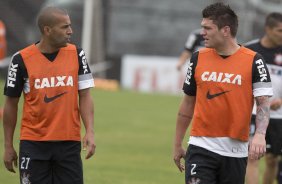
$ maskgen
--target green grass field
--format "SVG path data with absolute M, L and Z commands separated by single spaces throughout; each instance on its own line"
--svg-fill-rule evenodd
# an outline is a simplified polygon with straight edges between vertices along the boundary
M 85 184 L 176 184 L 184 183 L 184 174 L 179 172 L 172 159 L 172 149 L 175 127 L 175 121 L 178 107 L 181 97 L 177 96 L 154 94 L 143 94 L 127 91 L 123 91 L 113 92 L 94 89 L 93 94 L 95 105 L 95 136 L 97 147 L 95 156 L 89 160 L 83 159 Z M 19 183 L 19 173 L 13 174 L 5 170 L 3 162 L 1 160 L 0 172 L 0 184 L 4 183 L 15 184 Z M 3 157 L 3 127 L 1 124 L 0 129 L 0 154 L 2 160 Z M 19 134 L 19 123 L 15 135 L 15 146 L 18 150 Z M 4 96 L 0 95 L 0 105 L 2 106 L 4 102 Z M 3 82 L 0 81 L 0 85 L 1 94 L 3 94 Z M 85 153 L 82 152 L 83 158 Z

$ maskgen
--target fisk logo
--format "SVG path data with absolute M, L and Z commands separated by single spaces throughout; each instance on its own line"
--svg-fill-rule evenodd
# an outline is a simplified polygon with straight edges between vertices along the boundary
M 73 86 L 73 77 L 71 76 L 55 76 L 57 77 L 43 78 L 39 79 L 35 79 L 34 84 L 34 88 L 36 89 L 49 88 L 63 86 Z
M 267 81 L 267 73 L 263 62 L 262 59 L 260 59 L 255 62 L 257 64 L 257 68 L 260 75 L 260 80 L 261 82 L 266 81 Z
M 15 83 L 14 82 L 16 81 L 16 77 L 17 73 L 18 64 L 15 64 L 11 63 L 9 67 L 8 77 L 7 82 L 7 86 L 10 87 L 15 87 Z
M 201 77 L 202 81 L 209 81 L 225 83 L 229 83 L 233 84 L 242 85 L 242 76 L 238 74 L 237 75 L 229 73 L 225 73 L 219 72 L 220 73 L 214 72 L 210 72 L 206 71 L 202 73 Z
M 88 73 L 89 71 L 88 70 L 86 57 L 84 51 L 82 50 L 79 54 L 80 57 L 82 57 L 82 61 L 84 74 Z
M 193 63 L 189 63 L 186 77 L 185 82 L 186 84 L 190 85 L 190 80 L 192 76 L 192 69 Z

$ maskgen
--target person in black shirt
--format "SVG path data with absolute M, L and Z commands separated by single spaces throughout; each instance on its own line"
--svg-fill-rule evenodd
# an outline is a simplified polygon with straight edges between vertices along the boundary
M 270 120 L 266 135 L 267 150 L 265 158 L 266 167 L 264 173 L 263 179 L 263 183 L 268 184 L 273 183 L 277 174 L 279 160 L 282 153 L 282 13 L 271 13 L 266 17 L 265 26 L 265 32 L 264 36 L 260 39 L 256 39 L 249 42 L 245 44 L 246 47 L 259 53 L 262 55 L 266 62 L 270 73 L 273 89 L 274 94 L 270 100 Z M 259 184 L 259 165 L 258 160 L 251 160 L 249 159 L 248 163 L 247 172 L 246 176 L 247 184 Z M 253 113 L 250 130 L 251 141 L 254 134 L 255 126 L 255 117 L 256 113 L 254 110 Z
M 16 53 L 12 56 L 4 89 L 5 101 L 3 121 L 4 139 L 4 153 L 3 159 L 6 169 L 11 172 L 16 173 L 14 168 L 19 162 L 19 170 L 21 183 L 41 184 L 46 183 L 62 183 L 83 184 L 83 172 L 81 156 L 81 146 L 86 152 L 86 160 L 94 155 L 96 147 L 94 136 L 94 105 L 91 94 L 91 88 L 94 87 L 94 80 L 83 50 L 75 45 L 69 43 L 72 33 L 71 23 L 70 18 L 66 10 L 55 7 L 45 7 L 40 12 L 37 19 L 38 26 L 41 33 L 40 41 L 32 44 Z M 18 114 L 19 102 L 21 95 L 24 95 L 21 125 L 19 156 L 14 147 L 13 140 Z M 81 124 L 83 123 L 85 130 L 85 135 L 81 138 Z

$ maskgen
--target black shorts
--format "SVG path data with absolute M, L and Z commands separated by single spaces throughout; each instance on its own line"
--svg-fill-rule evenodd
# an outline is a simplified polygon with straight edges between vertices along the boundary
M 244 184 L 246 170 L 247 162 L 247 157 L 242 158 L 238 158 L 222 156 L 213 152 L 212 152 L 200 147 L 192 145 L 188 146 L 185 162 L 185 176 L 186 184 L 194 183 L 201 184 Z
M 270 119 L 266 134 L 266 142 L 267 146 L 265 147 L 267 148 L 266 151 L 267 153 L 271 153 L 275 155 L 282 155 L 282 119 Z M 253 114 L 251 122 L 251 127 L 254 127 L 255 130 L 255 117 Z M 255 132 L 255 131 L 251 132 L 250 131 L 250 136 L 253 136 Z
M 81 143 L 78 141 L 60 141 L 56 142 L 42 141 L 20 141 L 19 161 L 19 165 L 20 177 L 21 184 L 31 183 L 32 184 L 83 184 L 82 163 L 80 155 L 81 149 Z

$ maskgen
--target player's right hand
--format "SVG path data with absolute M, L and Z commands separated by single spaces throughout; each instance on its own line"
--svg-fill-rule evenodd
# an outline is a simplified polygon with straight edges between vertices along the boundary
M 12 147 L 8 148 L 5 148 L 4 154 L 4 158 L 3 158 L 6 169 L 11 172 L 15 173 L 14 166 L 17 167 L 17 163 L 18 157 L 16 152 L 14 148 Z
M 186 153 L 184 149 L 180 146 L 181 147 L 175 147 L 174 149 L 174 153 L 173 157 L 174 161 L 180 172 L 184 171 L 185 169 L 184 165 L 181 162 L 182 157 L 184 160 L 185 158 Z
M 94 133 L 92 132 L 87 132 L 84 137 L 83 140 L 83 150 L 86 150 L 87 152 L 85 158 L 85 159 L 89 159 L 91 157 L 95 154 L 96 145 L 94 139 Z

